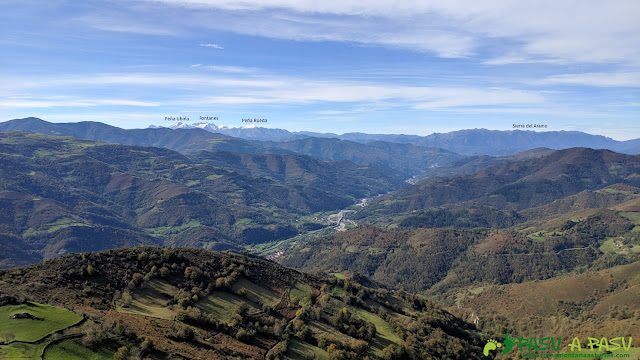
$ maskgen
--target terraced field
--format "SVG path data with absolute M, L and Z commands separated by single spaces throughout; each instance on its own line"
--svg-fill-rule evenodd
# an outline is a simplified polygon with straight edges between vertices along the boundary
M 88 348 L 82 344 L 82 340 L 77 338 L 67 339 L 56 343 L 47 348 L 43 357 L 44 360 L 111 360 L 114 358 L 114 354 L 122 344 L 112 341 L 108 341 L 101 344 L 99 348 L 95 349 Z
M 377 315 L 359 308 L 349 307 L 349 311 L 356 314 L 361 319 L 368 322 L 372 322 L 376 328 L 376 335 L 373 339 L 370 345 L 375 355 L 380 357 L 384 356 L 382 350 L 386 347 L 392 344 L 397 345 L 401 345 L 403 342 L 395 333 L 389 324 Z
M 156 279 L 145 282 L 144 288 L 137 288 L 131 292 L 131 300 L 128 307 L 117 307 L 117 311 L 124 313 L 136 314 L 145 316 L 149 316 L 163 319 L 172 320 L 174 316 L 173 311 L 166 306 L 167 301 L 173 297 L 177 292 L 178 288 L 162 280 Z
M 292 286 L 289 291 L 289 297 L 292 303 L 302 306 L 310 303 L 310 296 L 312 295 L 312 291 L 310 287 L 306 284 L 297 280 Z
M 290 344 L 287 352 L 283 359 L 292 360 L 310 359 L 325 360 L 329 360 L 329 354 L 325 351 L 317 347 L 304 342 L 297 339 L 293 339 Z
M 324 322 L 315 320 L 309 323 L 309 327 L 312 332 L 314 336 L 318 337 L 322 335 L 335 338 L 343 343 L 354 344 L 359 340 L 350 336 L 337 331 L 328 324 Z
M 246 279 L 242 278 L 235 283 L 232 287 L 232 289 L 235 293 L 239 293 L 243 288 L 245 293 L 244 297 L 256 303 L 273 307 L 275 307 L 281 300 L 279 296 L 271 291 L 260 286 Z
M 249 308 L 248 313 L 256 313 L 261 311 L 259 305 L 254 302 L 226 292 L 218 291 L 213 291 L 210 295 L 199 301 L 194 305 L 203 312 L 208 314 L 212 314 L 219 320 L 223 322 L 230 323 L 234 314 L 236 313 L 241 304 L 246 303 Z

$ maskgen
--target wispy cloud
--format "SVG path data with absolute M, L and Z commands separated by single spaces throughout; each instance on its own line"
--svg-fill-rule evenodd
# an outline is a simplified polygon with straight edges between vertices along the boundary
M 222 65 L 207 65 L 201 67 L 205 69 L 218 72 L 229 73 L 250 73 L 255 72 L 258 70 L 257 68 L 249 67 L 234 66 Z
M 541 104 L 545 102 L 545 98 L 541 94 L 534 91 L 528 91 L 500 88 L 495 89 L 439 89 L 438 93 L 434 94 L 433 98 L 426 102 L 422 102 L 414 107 L 418 109 L 432 109 L 455 108 L 462 107 L 466 108 L 478 106 L 517 104 Z
M 223 47 L 217 44 L 211 43 L 201 43 L 200 46 L 203 47 L 218 49 L 224 49 Z
M 176 35 L 181 31 L 176 27 L 169 27 L 146 21 L 142 21 L 138 18 L 136 18 L 130 14 L 121 12 L 113 13 L 95 15 L 89 15 L 73 19 L 73 21 L 81 23 L 88 27 L 104 31 L 149 35 L 172 36 Z
M 640 2 L 619 0 L 606 1 L 584 0 L 579 2 L 546 0 L 527 2 L 512 0 L 492 0 L 479 2 L 474 0 L 448 1 L 410 1 L 391 3 L 384 0 L 331 0 L 319 2 L 311 0 L 246 0 L 241 2 L 229 0 L 153 0 L 153 4 L 163 4 L 188 11 L 193 10 L 192 14 L 208 21 L 198 21 L 205 27 L 244 34 L 303 41 L 349 41 L 367 44 L 375 44 L 432 53 L 442 57 L 464 57 L 482 53 L 485 46 L 493 50 L 486 60 L 487 64 L 498 65 L 527 62 L 554 62 L 631 63 L 637 66 L 640 62 Z
M 521 119 L 571 119 L 576 122 L 598 124 L 609 118 L 634 123 L 638 116 L 638 91 L 640 76 L 640 2 L 631 0 L 534 1 L 506 0 L 405 1 L 371 0 L 152 0 L 80 2 L 58 0 L 44 6 L 38 2 L 0 1 L 0 21 L 7 22 L 0 103 L 2 113 L 24 115 L 89 113 L 102 114 L 181 113 L 189 111 L 225 112 L 240 116 L 247 111 L 276 113 L 295 128 L 352 122 L 352 131 L 365 124 L 378 129 L 385 124 L 410 127 L 426 119 L 437 119 L 448 124 L 464 118 L 465 126 Z M 324 119 L 315 123 L 298 119 L 305 117 Z
M 599 72 L 597 73 L 561 74 L 548 77 L 539 81 L 535 81 L 536 84 L 551 85 L 573 85 L 601 87 L 640 87 L 640 72 L 613 72 L 611 73 Z
M 546 106 L 510 106 L 510 104 L 503 104 L 506 106 L 487 106 L 465 107 L 455 107 L 431 109 L 441 112 L 471 115 L 480 115 L 484 114 L 503 115 L 509 115 L 511 121 L 515 121 L 520 118 L 530 116 L 541 116 L 543 122 L 555 122 L 557 118 L 601 119 L 605 118 L 608 119 L 614 118 L 618 119 L 629 118 L 632 116 L 627 113 L 614 113 L 603 111 L 595 111 L 592 109 L 579 109 L 551 104 L 546 104 Z
M 487 65 L 498 65 L 521 64 L 543 63 L 548 64 L 566 64 L 568 61 L 557 58 L 544 58 L 528 56 L 524 54 L 512 54 L 508 55 L 503 55 L 495 57 L 482 61 L 482 64 Z
M 127 24 L 94 24 L 93 27 L 100 30 L 109 31 L 143 34 L 148 35 L 175 35 L 175 32 L 172 31 L 165 28 L 159 27 L 144 26 Z
M 399 106 L 420 109 L 429 109 L 468 106 L 484 106 L 502 104 L 523 104 L 542 103 L 546 100 L 543 94 L 535 91 L 506 88 L 487 88 L 470 86 L 462 87 L 440 86 L 411 86 L 371 81 L 320 80 L 312 78 L 285 76 L 274 76 L 235 74 L 231 71 L 227 74 L 206 74 L 140 73 L 118 74 L 97 74 L 90 76 L 63 76 L 52 78 L 22 79 L 7 79 L 7 84 L 14 84 L 14 92 L 27 91 L 31 88 L 43 89 L 47 88 L 66 89 L 70 92 L 86 92 L 88 87 L 100 92 L 111 92 L 123 88 L 139 87 L 143 93 L 148 86 L 156 91 L 163 89 L 170 89 L 172 93 L 170 103 L 194 106 L 198 104 L 283 104 L 336 103 L 385 103 L 389 106 Z M 151 106 L 156 103 L 134 102 L 127 105 Z M 96 100 L 87 100 L 89 104 L 95 104 Z
M 9 108 L 42 108 L 65 107 L 86 107 L 109 106 L 122 106 L 145 107 L 155 107 L 161 105 L 157 102 L 140 101 L 121 99 L 86 99 L 74 97 L 52 99 L 44 97 L 45 98 L 36 98 L 30 99 L 24 98 L 1 100 L 0 103 L 0 107 Z
M 120 89 L 124 86 L 137 86 L 144 87 L 149 86 L 150 90 L 166 88 L 176 89 L 176 86 L 188 86 L 198 90 L 215 89 L 221 87 L 251 88 L 260 87 L 268 88 L 281 86 L 286 82 L 285 78 L 266 78 L 262 77 L 258 78 L 235 77 L 215 75 L 192 75 L 176 73 L 119 73 L 97 74 L 79 74 L 56 76 L 18 77 L 5 77 L 4 90 L 63 88 L 72 91 L 82 88 L 104 89 L 111 87 Z

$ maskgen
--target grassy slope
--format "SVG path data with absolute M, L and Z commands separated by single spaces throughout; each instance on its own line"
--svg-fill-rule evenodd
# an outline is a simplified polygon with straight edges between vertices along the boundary
M 466 317 L 473 313 L 479 316 L 481 322 L 487 322 L 496 317 L 509 318 L 511 329 L 520 335 L 533 336 L 547 336 L 552 333 L 556 336 L 562 336 L 568 338 L 578 337 L 627 336 L 640 337 L 640 322 L 637 317 L 640 313 L 640 304 L 637 300 L 640 296 L 640 262 L 618 266 L 597 272 L 574 275 L 543 281 L 533 281 L 490 288 L 471 298 L 468 294 L 462 302 L 462 308 L 455 307 L 449 308 L 454 314 Z
M 303 305 L 308 302 L 307 299 L 311 296 L 312 292 L 311 288 L 307 284 L 297 281 L 291 287 L 289 293 L 289 297 L 292 302 L 299 305 Z
M 202 312 L 215 315 L 216 318 L 223 322 L 228 323 L 230 322 L 236 310 L 242 303 L 246 303 L 249 307 L 248 313 L 255 313 L 260 311 L 260 307 L 254 302 L 226 292 L 218 291 L 214 291 L 209 295 L 195 304 Z
M 109 360 L 113 359 L 113 355 L 122 344 L 116 342 L 110 341 L 103 343 L 98 349 L 91 349 L 84 346 L 81 339 L 67 339 L 50 346 L 44 353 L 44 360 Z
M 38 358 L 42 352 L 47 343 L 46 341 L 33 344 L 25 343 L 20 341 L 37 341 L 56 331 L 66 328 L 75 324 L 82 320 L 81 316 L 64 309 L 47 305 L 32 303 L 18 305 L 7 305 L 0 307 L 0 319 L 4 319 L 0 323 L 0 334 L 7 332 L 12 332 L 15 336 L 15 341 L 7 345 L 0 346 L 0 354 L 9 359 Z M 40 317 L 45 319 L 44 321 L 25 319 L 10 320 L 11 314 L 27 312 L 36 317 Z
M 346 344 L 355 344 L 357 340 L 350 336 L 337 331 L 330 325 L 322 321 L 315 320 L 310 322 L 309 327 L 312 332 L 316 337 L 322 335 L 335 338 L 342 342 Z
M 372 322 L 376 327 L 376 334 L 371 343 L 371 349 L 374 354 L 381 357 L 383 356 L 382 350 L 386 347 L 392 344 L 398 345 L 402 344 L 402 340 L 396 335 L 390 325 L 377 315 L 359 308 L 350 308 L 350 311 L 354 312 L 360 318 L 368 322 Z
M 70 311 L 60 308 L 52 306 L 33 303 L 18 305 L 7 305 L 0 307 L 0 319 L 4 319 L 0 324 L 0 333 L 7 331 L 11 332 L 16 336 L 15 341 L 36 341 L 55 331 L 63 329 L 75 324 L 82 320 L 81 316 Z M 24 312 L 45 319 L 44 321 L 25 319 L 18 319 L 14 320 L 8 319 L 14 314 Z
M 290 360 L 312 359 L 323 360 L 329 360 L 329 354 L 325 351 L 317 347 L 304 342 L 297 339 L 293 339 L 290 344 L 287 352 L 283 359 Z
M 34 344 L 20 343 L 13 342 L 12 344 L 0 346 L 0 355 L 4 355 L 6 359 L 37 359 L 46 345 L 46 342 Z
M 252 282 L 244 278 L 242 278 L 235 283 L 232 287 L 232 290 L 237 293 L 242 289 L 245 289 L 246 292 L 245 297 L 251 301 L 261 304 L 266 305 L 273 307 L 277 305 L 281 300 L 279 296 L 271 291 Z

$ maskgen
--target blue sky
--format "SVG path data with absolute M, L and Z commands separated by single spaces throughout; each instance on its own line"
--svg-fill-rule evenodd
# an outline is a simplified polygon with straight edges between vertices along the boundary
M 284 0 L 241 1 L 173 0 L 83 1 L 49 0 L 45 1 L 5 0 L 0 3 L 0 75 L 0 120 L 33 116 L 56 122 L 95 120 L 126 128 L 144 128 L 151 124 L 169 125 L 164 116 L 188 116 L 193 123 L 201 116 L 218 116 L 217 125 L 242 126 L 242 118 L 267 118 L 266 127 L 341 133 L 348 132 L 427 134 L 469 128 L 511 130 L 513 124 L 545 124 L 548 130 L 578 130 L 623 140 L 640 137 L 640 1 L 616 1 L 512 1 L 472 0 L 391 2 L 374 0 L 306 1 Z

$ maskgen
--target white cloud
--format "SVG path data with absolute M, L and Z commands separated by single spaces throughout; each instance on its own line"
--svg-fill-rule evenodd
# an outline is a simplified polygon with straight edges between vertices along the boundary
M 497 65 L 520 64 L 540 63 L 553 64 L 564 64 L 568 62 L 557 58 L 553 59 L 547 58 L 537 58 L 528 56 L 525 54 L 512 54 L 510 55 L 502 55 L 497 57 L 491 58 L 482 62 L 482 64 L 489 65 Z
M 465 57 L 471 54 L 475 45 L 471 34 L 446 27 L 442 27 L 420 18 L 404 19 L 394 19 L 374 17 L 354 17 L 340 18 L 302 14 L 294 16 L 280 16 L 278 12 L 228 12 L 196 13 L 191 14 L 198 20 L 194 21 L 206 28 L 217 31 L 228 31 L 246 35 L 267 37 L 286 40 L 318 42 L 322 41 L 351 42 L 369 45 L 381 45 L 394 48 L 408 49 L 413 51 L 435 53 L 442 57 Z
M 278 78 L 257 78 L 251 79 L 227 77 L 212 75 L 193 75 L 170 73 L 115 73 L 111 74 L 97 74 L 75 75 L 30 78 L 24 77 L 17 78 L 13 77 L 6 77 L 4 83 L 4 89 L 55 88 L 65 87 L 66 88 L 85 87 L 102 88 L 112 86 L 151 86 L 159 88 L 164 86 L 177 90 L 182 86 L 187 87 L 197 87 L 202 90 L 220 87 L 244 87 L 248 88 L 261 87 L 269 88 L 283 85 L 286 80 Z
M 322 115 L 340 115 L 357 113 L 357 111 L 347 110 L 323 110 L 319 111 L 316 111 L 315 114 Z
M 152 0 L 152 5 L 162 4 L 181 8 L 185 11 L 198 10 L 191 15 L 199 16 L 201 26 L 244 34 L 303 41 L 349 41 L 367 44 L 375 44 L 434 53 L 442 57 L 464 57 L 481 53 L 486 46 L 492 53 L 486 63 L 495 65 L 515 62 L 558 62 L 629 63 L 640 65 L 640 2 L 631 0 L 568 0 L 559 2 L 554 0 L 525 1 L 517 0 L 472 0 L 444 1 L 434 0 L 391 2 L 384 0 L 328 0 L 320 2 L 311 0 Z
M 142 21 L 130 15 L 119 12 L 110 12 L 97 15 L 90 15 L 73 19 L 73 20 L 84 24 L 92 28 L 100 30 L 107 31 L 130 33 L 148 35 L 173 36 L 178 34 L 178 28 L 165 26 L 154 23 Z
M 554 121 L 558 118 L 602 119 L 605 118 L 627 119 L 631 116 L 627 113 L 621 114 L 604 111 L 595 111 L 592 109 L 578 109 L 567 107 L 549 105 L 534 107 L 526 106 L 512 106 L 509 104 L 503 104 L 506 106 L 496 106 L 484 107 L 480 106 L 476 107 L 457 107 L 430 109 L 442 112 L 470 115 L 498 114 L 509 115 L 511 118 L 516 119 L 523 116 L 544 116 L 545 121 Z
M 156 102 L 152 102 L 118 99 L 93 99 L 67 98 L 53 99 L 45 97 L 46 98 L 32 99 L 21 98 L 4 100 L 0 101 L 0 107 L 11 108 L 41 108 L 64 107 L 84 107 L 107 106 L 123 106 L 150 107 L 159 106 L 160 104 Z
M 94 24 L 94 28 L 101 30 L 108 31 L 121 32 L 142 34 L 149 35 L 172 35 L 176 34 L 173 31 L 163 28 L 152 27 L 127 24 Z
M 97 105 L 109 105 L 130 106 L 153 107 L 161 105 L 157 102 L 141 101 L 132 100 L 114 99 L 98 99 L 92 101 Z
M 207 104 L 259 104 L 274 103 L 279 101 L 275 98 L 240 96 L 216 96 L 214 97 L 206 97 L 200 98 L 196 100 L 189 101 L 189 103 L 202 105 Z
M 603 87 L 640 87 L 640 72 L 626 72 L 608 73 L 601 72 L 597 73 L 591 73 L 569 74 L 554 75 L 533 83 L 547 85 L 573 85 Z
M 217 49 L 224 49 L 223 47 L 217 44 L 210 43 L 202 44 L 201 42 L 200 46 L 203 47 L 205 47 Z
M 258 69 L 250 67 L 233 66 L 219 65 L 208 65 L 202 67 L 205 69 L 219 72 L 230 73 L 249 73 L 257 71 Z
M 420 103 L 414 107 L 418 109 L 435 109 L 465 107 L 514 104 L 537 104 L 544 103 L 545 99 L 541 94 L 535 92 L 510 89 L 445 89 L 429 101 Z
M 89 76 L 61 76 L 53 78 L 7 78 L 6 83 L 14 94 L 24 93 L 36 89 L 43 91 L 54 89 L 59 92 L 63 89 L 69 94 L 93 92 L 106 93 L 116 92 L 123 88 L 131 89 L 135 87 L 135 92 L 143 94 L 152 89 L 154 94 L 165 89 L 170 91 L 171 95 L 164 101 L 155 97 L 154 102 L 132 101 L 128 104 L 123 100 L 103 100 L 104 105 L 154 106 L 171 104 L 195 106 L 199 104 L 285 104 L 289 105 L 315 103 L 361 103 L 424 109 L 429 109 L 472 106 L 487 106 L 501 104 L 540 104 L 545 102 L 545 98 L 540 92 L 506 88 L 489 88 L 469 86 L 411 86 L 369 81 L 323 80 L 286 76 L 269 76 L 240 74 L 236 76 L 232 73 L 227 75 L 217 74 L 130 73 L 126 74 L 97 74 Z M 81 97 L 76 95 L 68 99 L 55 99 L 59 104 L 74 101 Z M 88 99 L 80 105 L 87 106 L 98 105 L 98 100 Z M 50 104 L 45 101 L 40 106 Z

